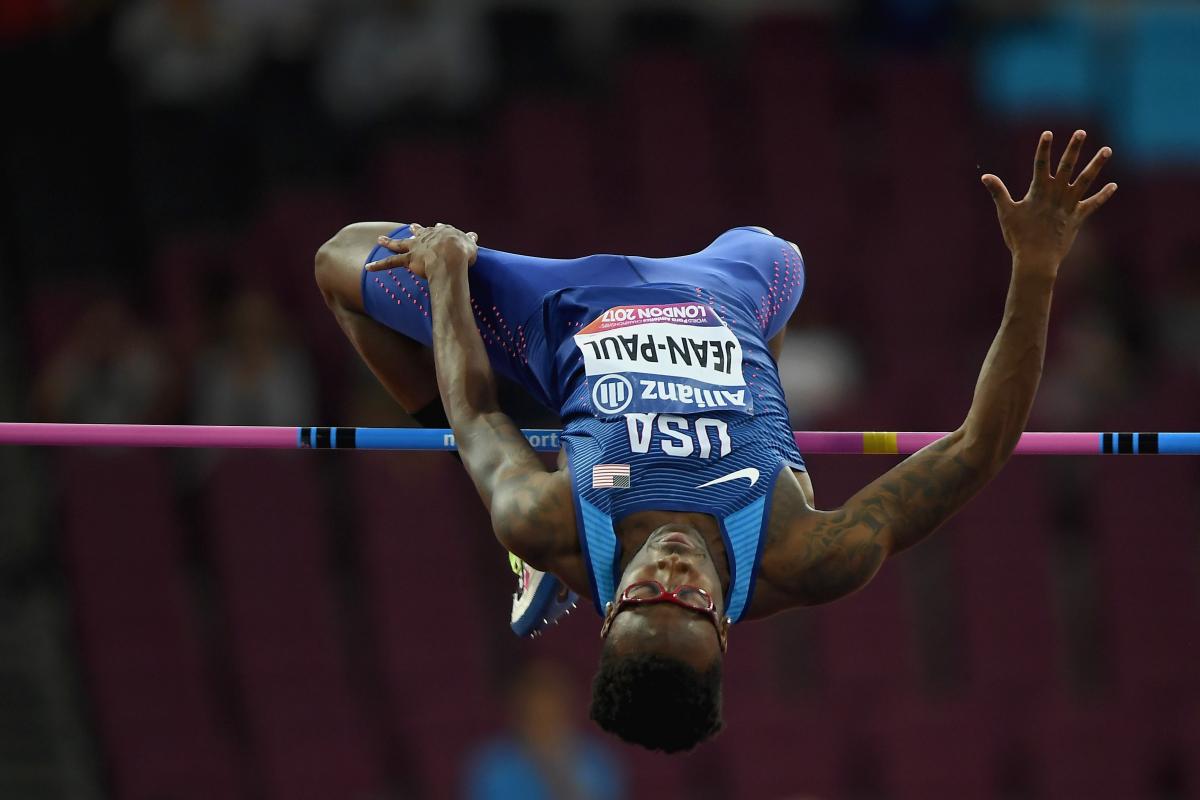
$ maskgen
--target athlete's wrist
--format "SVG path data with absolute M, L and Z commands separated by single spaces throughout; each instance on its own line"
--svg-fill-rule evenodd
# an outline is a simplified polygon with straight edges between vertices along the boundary
M 1019 280 L 1045 283 L 1052 285 L 1056 279 L 1061 263 L 1061 259 L 1040 253 L 1026 254 L 1017 252 L 1013 256 L 1012 266 L 1014 280 Z
M 425 263 L 425 272 L 428 280 L 432 282 L 465 275 L 468 267 L 468 259 L 465 251 L 448 248 L 439 248 L 431 258 Z

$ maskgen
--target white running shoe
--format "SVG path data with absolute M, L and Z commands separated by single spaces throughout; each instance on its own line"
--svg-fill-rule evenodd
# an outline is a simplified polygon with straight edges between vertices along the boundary
M 520 637 L 536 637 L 552 624 L 556 624 L 578 604 L 578 596 L 553 575 L 536 570 L 514 555 L 509 553 L 510 565 L 517 577 L 517 589 L 513 596 L 511 619 L 512 630 Z

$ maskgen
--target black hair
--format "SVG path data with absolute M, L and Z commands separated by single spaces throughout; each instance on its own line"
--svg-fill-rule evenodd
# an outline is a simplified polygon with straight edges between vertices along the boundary
M 618 656 L 607 646 L 602 654 L 599 669 L 593 680 L 590 716 L 600 727 L 626 741 L 649 749 L 671 753 L 689 750 L 719 732 L 723 725 L 721 713 L 721 658 L 717 657 L 712 666 L 703 672 L 680 660 L 660 654 L 633 654 Z

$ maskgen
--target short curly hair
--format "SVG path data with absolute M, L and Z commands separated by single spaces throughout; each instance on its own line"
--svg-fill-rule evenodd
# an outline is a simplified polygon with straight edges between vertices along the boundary
M 719 732 L 723 726 L 721 711 L 722 664 L 719 657 L 703 672 L 680 660 L 659 654 L 632 654 L 619 656 L 606 647 L 593 682 L 590 716 L 600 727 L 627 742 L 668 753 L 687 751 Z

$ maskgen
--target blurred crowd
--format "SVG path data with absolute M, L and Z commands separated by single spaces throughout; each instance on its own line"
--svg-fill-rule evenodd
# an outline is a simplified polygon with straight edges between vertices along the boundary
M 779 364 L 796 429 L 947 429 L 959 424 L 1002 305 L 1006 258 L 978 172 L 992 171 L 1021 188 L 1038 130 L 1088 127 L 1094 144 L 1113 143 L 1120 192 L 1077 243 L 1057 289 L 1049 355 L 1031 427 L 1039 430 L 1196 429 L 1194 393 L 1200 388 L 1200 240 L 1189 220 L 1200 193 L 1200 158 L 1152 159 L 1154 135 L 1115 121 L 1103 103 L 1071 102 L 1084 77 L 1022 114 L 1013 104 L 1034 78 L 1005 68 L 1016 59 L 1072 75 L 1092 62 L 1062 63 L 1058 42 L 1095 34 L 1096 20 L 1138 11 L 1132 3 L 1067 13 L 1057 3 L 912 0 L 721 3 L 516 3 L 481 0 L 135 0 L 129 3 L 29 0 L 0 10 L 0 64 L 11 113 L 1 134 L 5 198 L 0 209 L 0 407 L 5 418 L 47 421 L 275 425 L 408 423 L 346 346 L 311 280 L 311 254 L 343 224 L 370 217 L 478 228 L 483 245 L 555 256 L 604 251 L 685 252 L 735 224 L 762 224 L 796 241 L 808 259 L 809 283 Z M 484 637 L 491 672 L 508 675 L 508 728 L 498 715 L 454 757 L 459 790 L 470 797 L 617 798 L 656 767 L 577 732 L 587 661 L 559 647 L 530 660 L 491 614 Z M 1052 462 L 1046 467 L 1053 551 L 1048 567 L 1064 654 L 1057 679 L 1080 694 L 1113 688 L 1116 651 L 1106 627 L 1103 543 L 1091 532 L 1093 465 Z M 4 543 L 0 585 L 15 610 L 36 594 L 57 610 L 64 643 L 48 675 L 90 686 L 95 642 L 72 645 L 71 579 L 63 577 L 55 501 L 73 492 L 49 455 L 5 452 L 0 459 L 0 485 L 13 530 Z M 915 682 L 942 692 L 968 681 L 952 612 L 949 546 L 933 542 L 910 560 L 912 630 L 923 668 Z M 770 648 L 768 672 L 789 671 L 801 693 L 824 687 L 813 622 L 763 623 L 788 644 Z M 168 484 L 183 519 L 220 478 L 218 455 L 172 460 Z M 213 593 L 203 534 L 177 556 L 197 594 Z M 357 546 L 354 532 L 331 525 L 330 586 L 362 578 L 339 551 Z M 321 467 L 320 494 L 341 509 L 351 466 Z M 719 797 L 740 779 L 702 770 L 687 786 L 691 797 Z M 482 550 L 500 574 L 473 588 L 498 604 L 508 589 L 502 553 Z M 848 793 L 874 797 L 877 763 L 856 764 Z M 515 395 L 506 400 L 521 423 L 555 424 L 546 411 Z M 1183 464 L 1181 518 L 1200 500 L 1194 468 Z M 839 502 L 844 480 L 825 483 L 815 458 L 814 481 L 821 506 Z M 345 621 L 352 649 L 373 641 L 368 620 Z M 104 768 L 82 766 L 82 785 L 108 786 Z M 1167 777 L 1160 796 L 1182 796 L 1181 779 Z M 419 791 L 389 772 L 396 797 Z M 1197 572 L 1194 535 L 1180 552 Z M 64 704 L 104 712 L 66 691 Z M 1122 164 L 1122 135 L 1140 157 Z M 114 744 L 98 740 L 79 751 L 107 753 Z M 56 724 L 90 731 L 66 712 Z

